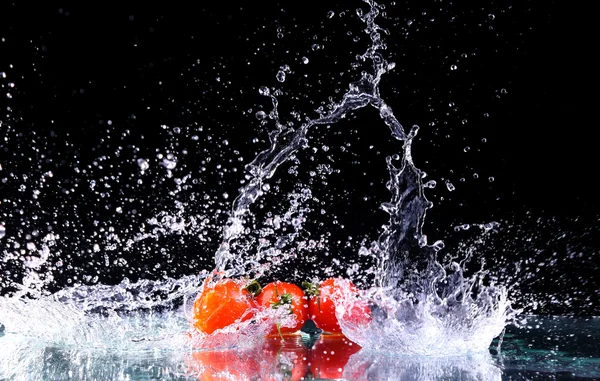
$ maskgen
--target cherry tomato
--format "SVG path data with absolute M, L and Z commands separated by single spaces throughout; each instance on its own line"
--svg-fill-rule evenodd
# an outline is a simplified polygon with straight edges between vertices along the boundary
M 310 352 L 310 370 L 315 379 L 341 379 L 344 372 L 344 368 L 348 362 L 350 356 L 360 351 L 361 347 L 343 336 L 322 336 L 317 342 Z
M 256 303 L 260 306 L 271 308 L 286 308 L 292 313 L 296 315 L 297 324 L 293 327 L 285 327 L 276 322 L 272 327 L 271 334 L 279 333 L 277 334 L 296 332 L 303 326 L 308 317 L 308 300 L 301 288 L 291 283 L 278 281 L 267 284 L 256 298 Z
M 246 282 L 241 280 L 225 279 L 213 281 L 207 279 L 204 284 L 204 289 L 194 303 L 193 312 L 194 320 L 193 324 L 195 328 L 204 333 L 211 334 L 217 330 L 228 326 L 238 321 L 245 321 L 251 318 L 253 314 L 251 310 L 255 307 L 255 303 L 250 294 L 246 289 Z
M 311 294 L 309 306 L 309 318 L 313 320 L 317 326 L 327 333 L 337 333 L 341 334 L 341 328 L 335 312 L 336 307 L 334 297 L 338 292 L 350 292 L 358 297 L 358 290 L 351 281 L 341 278 L 330 278 L 321 283 L 318 289 L 313 285 L 306 283 L 307 293 Z M 371 312 L 369 307 L 366 302 L 358 299 L 344 313 L 344 318 L 356 326 L 365 325 L 369 323 L 371 319 Z

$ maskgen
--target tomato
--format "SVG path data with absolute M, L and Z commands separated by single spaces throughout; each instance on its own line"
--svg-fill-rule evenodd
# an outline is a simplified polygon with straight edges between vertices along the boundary
M 349 292 L 354 295 L 358 296 L 358 290 L 351 281 L 341 278 L 330 278 L 321 283 L 318 288 L 311 284 L 304 284 L 307 289 L 307 293 L 311 296 L 309 304 L 309 316 L 319 328 L 328 333 L 337 333 L 341 334 L 341 328 L 335 312 L 336 307 L 335 298 L 336 294 Z M 365 325 L 369 323 L 371 319 L 371 312 L 369 307 L 366 302 L 358 299 L 344 312 L 344 318 L 356 326 Z
M 271 334 L 280 333 L 278 334 L 295 332 L 301 329 L 308 317 L 308 300 L 301 288 L 291 283 L 276 281 L 266 285 L 256 298 L 257 305 L 269 308 L 284 308 L 289 309 L 290 313 L 295 314 L 297 323 L 294 327 L 285 327 L 276 322 L 273 326 L 270 332 Z
M 278 337 L 270 337 L 266 338 L 261 350 L 262 356 L 268 361 L 269 365 L 267 374 L 261 379 L 265 381 L 278 380 L 295 381 L 305 379 L 309 366 L 309 352 L 307 348 L 303 346 L 299 336 L 286 336 L 283 341 Z
M 354 354 L 360 351 L 361 347 L 357 344 L 342 336 L 322 336 L 317 342 L 310 352 L 310 370 L 315 379 L 341 379 L 344 372 L 344 368 L 348 362 L 349 358 Z
M 238 350 L 227 350 L 225 351 L 208 351 L 194 352 L 186 358 L 187 368 L 188 372 L 202 381 L 209 381 L 242 380 L 246 379 L 249 380 L 256 376 L 260 371 L 260 367 L 255 352 L 242 352 Z
M 240 280 L 235 280 L 226 278 L 214 281 L 206 280 L 204 284 L 204 289 L 194 303 L 193 312 L 194 321 L 193 322 L 194 327 L 205 334 L 211 334 L 215 331 L 228 326 L 238 321 L 245 321 L 251 318 L 253 314 L 251 310 L 255 307 L 255 303 L 247 289 L 245 288 L 247 282 Z

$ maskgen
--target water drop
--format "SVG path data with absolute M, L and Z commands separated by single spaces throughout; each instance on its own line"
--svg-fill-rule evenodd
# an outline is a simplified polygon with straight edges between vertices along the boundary
M 177 167 L 177 160 L 173 157 L 170 158 L 172 159 L 167 158 L 163 158 L 161 165 L 167 169 L 171 170 Z
M 309 59 L 307 57 L 303 56 L 301 59 L 303 64 L 307 64 L 309 63 Z
M 284 71 L 280 70 L 280 72 L 279 70 L 276 76 L 276 79 L 280 82 L 284 82 L 286 78 L 286 75 Z
M 454 231 L 456 231 L 465 230 L 465 231 L 470 229 L 470 225 L 468 224 L 462 224 L 464 225 L 459 225 L 454 227 Z
M 327 18 L 331 19 L 332 18 L 335 16 L 335 12 L 334 11 L 331 11 L 327 12 Z
M 491 182 L 493 182 L 495 180 L 494 177 L 491 176 L 487 179 Z
M 222 195 L 224 199 L 228 199 L 229 197 L 228 193 L 223 193 Z
M 476 173 L 474 173 L 473 176 L 473 178 L 478 179 L 479 177 L 480 176 Z
M 495 15 L 493 14 L 489 14 L 488 17 L 490 20 L 494 20 L 495 19 Z
M 263 111 L 257 111 L 255 115 L 258 120 L 264 120 L 267 116 L 267 114 Z
M 486 143 L 487 141 L 487 139 L 486 138 L 482 138 L 481 141 L 482 143 Z
M 319 44 L 313 44 L 311 47 L 313 51 L 319 50 L 321 48 Z
M 146 159 L 140 158 L 137 161 L 137 163 L 141 170 L 144 171 L 148 169 L 149 169 L 149 164 Z
M 470 147 L 468 146 L 467 145 L 464 149 L 464 152 L 466 152 L 470 151 Z
M 452 71 L 457 70 L 457 65 L 451 65 L 450 68 Z
M 0 224 L 0 239 L 2 239 L 6 234 L 6 230 L 4 225 L 2 224 Z
M 455 190 L 455 186 L 449 181 L 446 181 L 446 186 L 449 191 L 453 191 Z
M 268 87 L 264 86 L 261 86 L 259 89 L 259 94 L 263 96 L 268 96 L 270 95 L 270 91 Z
M 422 185 L 427 188 L 431 188 L 431 189 L 436 187 L 437 183 L 435 180 L 430 180 L 424 184 Z

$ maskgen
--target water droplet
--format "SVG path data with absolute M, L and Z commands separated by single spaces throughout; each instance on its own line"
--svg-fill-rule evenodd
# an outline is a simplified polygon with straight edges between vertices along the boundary
M 451 65 L 450 68 L 452 71 L 457 70 L 457 65 Z
M 2 239 L 6 234 L 6 230 L 4 225 L 2 224 L 0 224 L 0 239 Z
M 467 145 L 464 149 L 464 152 L 466 152 L 470 151 L 470 147 L 468 146 Z
M 259 94 L 263 96 L 268 96 L 270 95 L 270 91 L 268 87 L 264 86 L 261 86 L 259 89 Z
M 278 71 L 276 78 L 279 82 L 284 82 L 286 78 L 286 75 L 284 71 L 280 70 L 281 71 Z
M 480 176 L 476 173 L 474 173 L 473 176 L 473 178 L 478 179 L 479 177 Z
M 438 183 L 434 180 L 430 180 L 424 184 L 423 185 L 424 187 L 429 188 L 435 188 L 437 184 Z
M 449 191 L 453 191 L 455 190 L 455 186 L 449 181 L 446 181 L 446 186 Z
M 169 156 L 165 158 L 164 157 L 161 163 L 161 165 L 167 169 L 171 170 L 177 167 L 177 161 L 175 157 L 167 155 Z
M 146 159 L 140 158 L 137 161 L 137 163 L 141 170 L 144 171 L 148 169 L 149 169 L 149 164 Z
M 223 193 L 222 195 L 224 199 L 228 199 L 229 197 L 228 193 Z
M 316 51 L 320 49 L 322 47 L 318 44 L 313 44 L 311 47 L 313 51 Z
M 332 18 L 335 16 L 335 12 L 334 11 L 331 11 L 327 12 L 327 18 L 331 19 Z
M 493 14 L 489 14 L 488 17 L 490 20 L 494 20 L 495 19 L 495 15 Z
M 467 230 L 469 230 L 471 226 L 468 224 L 462 224 L 464 225 L 459 225 L 454 227 L 454 231 Z
M 504 88 L 503 88 L 500 90 L 501 94 L 507 94 L 508 93 L 506 89 Z
M 495 180 L 494 177 L 491 176 L 487 179 L 491 182 L 493 182 Z
M 309 63 L 309 59 L 307 57 L 303 56 L 301 59 L 303 64 L 307 64 Z
M 486 143 L 487 141 L 487 139 L 486 138 L 482 138 L 481 141 L 482 143 Z
M 267 114 L 263 111 L 257 111 L 255 115 L 258 120 L 264 120 L 267 116 Z

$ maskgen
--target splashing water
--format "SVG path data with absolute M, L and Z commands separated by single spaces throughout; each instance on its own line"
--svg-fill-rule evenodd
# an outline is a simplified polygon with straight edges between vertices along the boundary
M 268 182 L 282 164 L 291 161 L 298 150 L 308 147 L 308 130 L 335 123 L 370 105 L 377 110 L 382 122 L 401 145 L 401 153 L 385 158 L 390 178 L 386 185 L 392 198 L 380 206 L 389 214 L 389 222 L 378 239 L 360 249 L 361 253 L 377 263 L 372 271 L 373 285 L 360 296 L 372 305 L 374 319 L 368 328 L 354 326 L 346 314 L 356 299 L 343 293 L 335 295 L 337 315 L 345 335 L 367 350 L 426 355 L 452 355 L 484 352 L 517 313 L 511 307 L 507 289 L 488 280 L 483 269 L 468 277 L 466 267 L 471 255 L 460 261 L 440 262 L 436 255 L 443 247 L 441 240 L 429 245 L 421 230 L 426 212 L 432 205 L 424 195 L 423 173 L 414 164 L 411 151 L 418 127 L 405 130 L 378 91 L 381 78 L 396 66 L 384 58 L 385 45 L 381 36 L 382 30 L 375 21 L 382 8 L 372 0 L 364 0 L 370 11 L 357 13 L 371 41 L 370 48 L 357 58 L 360 64 L 371 63 L 371 71 L 364 71 L 337 103 L 331 102 L 327 111 L 320 109 L 318 118 L 308 120 L 296 129 L 280 122 L 277 93 L 261 87 L 260 94 L 270 98 L 273 108 L 269 115 L 261 111 L 257 118 L 274 123 L 276 128 L 269 135 L 271 145 L 246 166 L 247 181 L 233 202 L 229 218 L 223 230 L 221 244 L 215 255 L 215 270 L 230 276 L 248 276 L 259 278 L 269 275 L 273 261 L 283 261 L 298 253 L 283 248 L 296 244 L 302 224 L 306 221 L 313 195 L 309 187 L 299 185 L 289 199 L 289 209 L 281 216 L 271 216 L 266 223 L 270 230 L 258 241 L 247 238 L 254 217 L 251 206 L 271 191 Z M 197 294 L 208 272 L 172 279 L 130 281 L 126 279 L 116 286 L 101 285 L 79 285 L 51 293 L 44 290 L 53 278 L 42 275 L 54 244 L 60 237 L 49 234 L 41 247 L 29 246 L 22 284 L 17 284 L 13 295 L 0 298 L 0 320 L 7 334 L 24 336 L 26 340 L 7 342 L 10 350 L 1 352 L 0 359 L 4 378 L 33 371 L 46 346 L 80 347 L 94 349 L 129 351 L 153 350 L 157 352 L 199 346 L 187 337 L 186 301 Z M 122 241 L 109 229 L 107 244 L 129 251 L 138 242 L 169 234 L 196 234 L 204 221 L 203 216 L 185 219 L 185 205 L 178 204 L 175 216 L 163 211 L 144 225 L 152 231 L 142 230 L 131 239 Z M 203 337 L 204 343 L 218 343 L 229 348 L 253 344 L 252 337 L 262 336 L 264 329 L 247 325 L 243 335 L 230 341 L 222 340 L 224 336 Z M 173 154 L 159 157 L 159 165 L 171 175 L 179 163 Z M 136 162 L 143 174 L 152 169 L 148 160 L 140 158 Z M 287 67 L 278 71 L 277 80 L 282 83 L 291 70 Z M 292 233 L 285 234 L 278 228 L 283 224 L 292 225 Z M 6 222 L 0 223 L 0 240 L 7 235 Z M 102 251 L 95 244 L 93 252 Z M 70 356 L 67 351 L 56 356 Z M 309 246 L 318 247 L 319 243 L 312 242 Z

